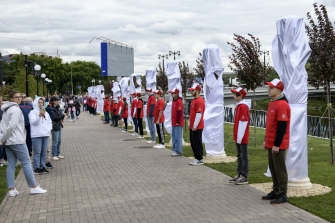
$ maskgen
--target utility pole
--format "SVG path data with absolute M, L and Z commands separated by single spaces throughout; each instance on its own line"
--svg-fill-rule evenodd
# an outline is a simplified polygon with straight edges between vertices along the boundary
M 174 57 L 174 61 L 175 59 L 176 54 L 177 55 L 180 56 L 180 51 L 175 52 L 177 51 L 175 51 L 171 52 L 173 51 L 169 51 L 169 56 L 172 56 L 173 53 Z
M 264 67 L 263 76 L 264 74 L 263 79 L 263 87 L 265 85 L 265 81 L 266 71 L 266 65 L 265 56 L 268 55 L 269 55 L 269 51 L 260 51 L 260 55 L 262 55 L 263 53 L 264 57 Z
M 159 59 L 163 58 L 162 59 L 163 69 L 163 74 L 165 74 L 164 61 L 164 59 L 168 59 L 168 55 L 167 54 L 165 55 L 160 55 L 159 53 L 158 58 Z

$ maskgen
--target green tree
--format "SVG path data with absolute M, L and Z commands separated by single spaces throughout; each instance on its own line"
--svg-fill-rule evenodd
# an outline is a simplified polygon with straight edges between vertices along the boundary
M 196 66 L 197 67 L 193 68 L 194 73 L 196 77 L 199 77 L 204 81 L 205 74 L 203 62 L 202 58 L 202 54 L 200 52 L 199 55 L 201 57 L 197 58 L 196 62 Z
M 157 90 L 159 86 L 160 88 L 163 92 L 167 92 L 168 90 L 168 79 L 166 75 L 166 72 L 162 70 L 162 67 L 160 62 L 157 69 L 156 67 L 157 79 L 156 78 L 157 83 Z
M 186 93 L 188 88 L 192 86 L 194 77 L 194 74 L 191 72 L 190 71 L 188 63 L 186 63 L 183 61 L 178 63 L 180 71 L 181 77 L 181 82 L 183 98 L 186 99 Z

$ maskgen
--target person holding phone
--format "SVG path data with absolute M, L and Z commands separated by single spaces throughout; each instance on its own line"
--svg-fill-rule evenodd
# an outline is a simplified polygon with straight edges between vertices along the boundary
M 50 172 L 45 168 L 46 162 L 46 155 L 48 146 L 49 138 L 52 128 L 52 122 L 49 113 L 45 111 L 44 106 L 44 100 L 39 97 L 34 100 L 33 105 L 34 109 L 29 113 L 29 117 L 31 129 L 31 134 L 32 142 L 34 150 L 33 161 L 34 174 L 44 174 Z

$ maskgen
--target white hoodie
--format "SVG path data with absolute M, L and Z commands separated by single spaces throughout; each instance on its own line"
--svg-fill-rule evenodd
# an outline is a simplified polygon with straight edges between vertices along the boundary
M 33 108 L 34 108 L 29 114 L 29 118 L 31 130 L 31 138 L 42 137 L 50 136 L 50 135 L 52 128 L 52 121 L 48 113 L 49 112 L 45 112 L 45 118 L 43 117 L 39 117 L 40 109 L 38 105 L 38 101 L 40 98 L 41 97 L 37 97 L 34 101 L 33 104 Z

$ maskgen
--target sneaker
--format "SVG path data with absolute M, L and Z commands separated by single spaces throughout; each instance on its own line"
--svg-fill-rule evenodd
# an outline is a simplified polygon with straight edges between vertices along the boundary
M 127 130 L 122 130 L 122 132 L 127 132 Z
M 60 159 L 64 159 L 64 156 L 60 156 L 59 154 L 58 158 Z
M 77 119 L 79 119 L 78 115 L 76 118 Z
M 130 135 L 134 136 L 137 136 L 139 134 L 135 132 Z
M 19 194 L 19 190 L 18 192 L 16 188 L 13 189 L 15 190 L 9 190 L 8 195 L 9 197 L 13 197 Z
M 171 155 L 172 156 L 182 156 L 182 153 L 178 153 L 173 151 Z
M 51 159 L 56 161 L 60 159 L 56 156 L 52 157 Z
M 30 193 L 31 195 L 38 194 L 42 194 L 47 192 L 47 190 L 42 189 L 39 184 L 36 188 L 30 188 Z
M 157 141 L 150 140 L 145 142 L 149 143 L 147 144 L 151 144 L 156 142 Z
M 45 167 L 41 169 L 41 173 L 43 174 L 47 174 L 50 173 L 48 170 L 47 171 Z
M 72 122 L 75 120 L 71 119 L 68 121 Z
M 165 147 L 165 145 L 161 144 L 158 145 L 154 148 L 159 149 L 164 149 Z
M 288 202 L 288 199 L 286 195 L 278 194 L 275 199 L 271 200 L 270 203 L 271 204 L 279 204 Z
M 272 191 L 270 193 L 265 196 L 262 196 L 262 200 L 271 200 L 275 199 L 278 194 L 276 192 Z
M 37 168 L 35 169 L 34 170 L 34 175 L 41 175 L 42 173 L 41 174 L 41 169 Z
M 203 160 L 199 160 L 195 159 L 196 160 L 191 161 L 189 164 L 194 166 L 199 165 L 203 165 L 204 164 Z
M 3 159 L 3 160 L 0 161 L 1 165 L 4 166 L 2 165 L 7 165 L 9 163 Z
M 157 144 L 153 146 L 153 148 L 157 148 L 157 146 L 161 145 L 159 144 Z
M 246 177 L 245 179 L 245 177 L 241 175 L 240 178 L 237 179 L 235 183 L 237 185 L 241 185 L 248 184 L 248 181 Z
M 112 126 L 113 126 L 113 122 L 112 124 L 109 125 Z
M 141 139 L 145 138 L 143 137 L 145 136 L 139 136 L 136 138 Z
M 229 180 L 229 183 L 236 183 L 236 182 L 240 177 L 239 173 L 238 175 L 237 175 L 233 178 Z
M 48 162 L 47 164 L 46 162 L 45 168 L 49 169 L 53 169 L 55 167 L 50 163 L 52 162 Z

